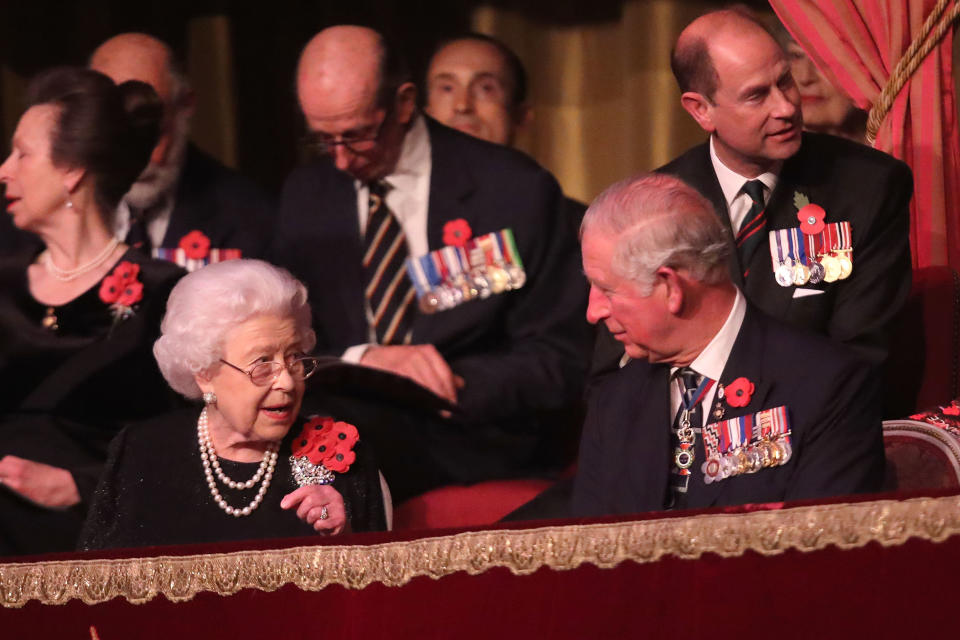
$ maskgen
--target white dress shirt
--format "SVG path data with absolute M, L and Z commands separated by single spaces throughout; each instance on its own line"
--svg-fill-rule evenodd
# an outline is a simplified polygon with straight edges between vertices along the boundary
M 699 374 L 718 382 L 723 371 L 743 322 L 746 309 L 746 300 L 738 288 L 736 296 L 731 309 L 722 327 L 689 366 Z M 672 376 L 679 367 L 672 367 L 670 390 L 671 421 L 679 410 L 682 400 L 681 383 Z M 717 383 L 704 396 L 700 404 L 704 424 L 708 423 L 708 415 L 717 391 Z
M 174 207 L 173 189 L 163 196 L 162 203 L 150 208 L 149 218 L 146 225 L 147 233 L 153 248 L 161 248 L 167 231 Z M 122 243 L 130 231 L 131 223 L 131 210 L 125 198 L 119 204 L 114 217 L 114 234 Z
M 747 181 L 755 179 L 760 180 L 764 185 L 764 202 L 768 201 L 770 196 L 778 181 L 777 173 L 767 172 L 753 178 L 748 178 L 741 175 L 724 165 L 716 154 L 713 135 L 709 143 L 710 155 L 714 170 L 724 195 L 733 232 L 736 236 L 752 204 L 750 196 L 741 189 Z

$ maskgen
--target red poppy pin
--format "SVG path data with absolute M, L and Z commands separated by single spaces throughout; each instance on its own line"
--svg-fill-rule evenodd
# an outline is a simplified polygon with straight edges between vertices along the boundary
M 744 407 L 748 405 L 755 389 L 755 385 L 745 377 L 739 377 L 729 384 L 724 386 L 724 398 L 727 404 L 732 407 Z
M 943 414 L 953 416 L 960 416 L 960 406 L 954 405 L 953 404 L 945 407 L 941 410 Z
M 210 239 L 199 230 L 192 230 L 182 238 L 179 243 L 179 247 L 183 250 L 188 259 L 200 260 L 208 257 L 210 250 Z
M 464 247 L 472 236 L 472 231 L 466 220 L 462 218 L 458 218 L 447 222 L 444 226 L 443 233 L 443 244 L 458 247 Z
M 300 486 L 311 484 L 327 484 L 333 481 L 333 473 L 346 473 L 357 458 L 353 448 L 360 437 L 355 426 L 329 417 L 314 416 L 305 424 L 301 433 L 293 442 L 291 459 L 295 479 Z
M 811 203 L 807 196 L 799 192 L 795 192 L 794 197 L 794 205 L 798 208 L 797 216 L 801 232 L 807 235 L 815 235 L 821 233 L 825 226 L 825 218 L 826 212 L 821 206 Z
M 110 306 L 114 319 L 114 326 L 134 313 L 134 306 L 143 299 L 143 284 L 138 279 L 140 268 L 138 264 L 127 261 L 123 261 L 108 275 L 102 280 L 98 295 L 102 301 Z

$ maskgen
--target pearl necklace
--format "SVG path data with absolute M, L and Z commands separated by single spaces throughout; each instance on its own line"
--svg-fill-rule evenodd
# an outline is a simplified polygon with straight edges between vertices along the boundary
M 46 270 L 51 276 L 60 281 L 65 282 L 69 282 L 74 280 L 102 264 L 113 252 L 119 244 L 119 238 L 113 237 L 100 253 L 95 256 L 92 260 L 73 269 L 61 269 L 55 265 L 49 250 L 45 250 L 41 256 Z
M 253 512 L 260 505 L 272 479 L 276 464 L 280 442 L 270 443 L 257 471 L 253 477 L 245 482 L 240 482 L 230 479 L 222 470 L 208 431 L 208 423 L 207 408 L 204 407 L 198 420 L 198 443 L 206 480 L 212 496 L 219 507 L 228 514 L 235 517 L 246 516 Z M 232 489 L 250 489 L 262 478 L 262 483 L 254 499 L 246 506 L 242 508 L 236 508 L 229 505 L 219 492 L 214 477 L 214 471 L 217 478 Z

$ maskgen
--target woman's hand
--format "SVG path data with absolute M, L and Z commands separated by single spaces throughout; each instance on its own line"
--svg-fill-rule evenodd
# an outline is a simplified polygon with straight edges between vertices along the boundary
M 50 508 L 66 508 L 80 503 L 80 497 L 72 475 L 68 470 L 8 455 L 0 459 L 0 483 L 34 503 Z
M 336 535 L 342 532 L 347 523 L 344 503 L 341 494 L 329 485 L 307 485 L 292 492 L 283 497 L 280 504 L 281 508 L 286 509 L 297 507 L 296 515 L 320 533 Z

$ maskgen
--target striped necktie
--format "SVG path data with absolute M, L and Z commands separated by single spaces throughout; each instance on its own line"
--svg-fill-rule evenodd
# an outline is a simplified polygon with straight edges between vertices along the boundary
M 701 402 L 708 387 L 701 387 L 706 378 L 690 368 L 686 367 L 676 371 L 671 382 L 679 380 L 681 388 L 681 405 L 675 417 L 671 431 L 671 468 L 665 507 L 669 509 L 685 509 L 687 504 L 687 494 L 690 477 L 699 464 L 698 460 L 694 465 L 697 434 L 702 432 L 702 415 Z M 684 415 L 689 423 L 684 424 Z
M 764 184 L 759 180 L 749 180 L 743 186 L 741 191 L 746 193 L 751 199 L 752 203 L 736 237 L 736 243 L 742 272 L 745 278 L 749 271 L 750 261 L 763 239 L 766 221 L 764 198 Z
M 368 302 L 378 343 L 384 345 L 409 344 L 412 323 L 415 309 L 412 305 L 415 295 L 413 285 L 406 276 L 405 263 L 408 253 L 405 236 L 399 223 L 387 206 L 385 198 L 389 185 L 382 182 L 369 184 L 369 209 L 364 241 L 364 251 L 362 264 L 365 287 L 365 297 Z

